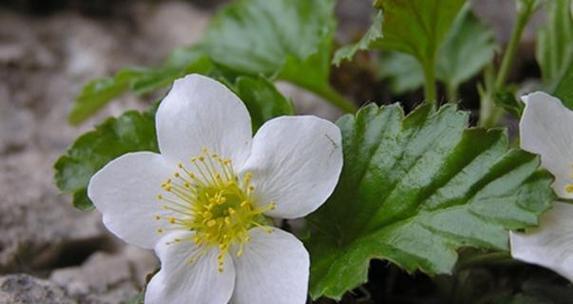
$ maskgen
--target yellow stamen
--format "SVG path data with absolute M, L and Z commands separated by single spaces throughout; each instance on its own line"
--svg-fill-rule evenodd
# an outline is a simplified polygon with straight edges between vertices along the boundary
M 264 213 L 275 208 L 277 203 L 257 204 L 254 193 L 256 188 L 251 183 L 253 176 L 249 171 L 240 178 L 234 171 L 231 160 L 223 158 L 215 153 L 210 153 L 208 149 L 203 149 L 200 155 L 191 158 L 190 167 L 183 163 L 178 163 L 172 179 L 167 180 L 161 184 L 163 193 L 157 195 L 157 199 L 162 202 L 166 214 L 156 216 L 156 220 L 163 219 L 170 225 L 166 230 L 190 230 L 195 233 L 188 240 L 203 248 L 195 255 L 185 261 L 191 264 L 211 247 L 216 247 L 219 252 L 217 258 L 217 268 L 220 272 L 224 271 L 225 258 L 230 251 L 238 257 L 243 254 L 244 246 L 250 239 L 248 232 L 252 227 L 260 227 L 267 232 L 272 232 Z M 186 240 L 177 240 L 169 244 L 175 244 Z M 165 229 L 159 228 L 157 233 L 163 233 Z

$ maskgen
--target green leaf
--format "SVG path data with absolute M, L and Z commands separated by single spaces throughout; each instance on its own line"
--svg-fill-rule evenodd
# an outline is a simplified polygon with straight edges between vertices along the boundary
M 213 68 L 213 64 L 200 48 L 175 49 L 164 66 L 155 69 L 145 68 L 128 68 L 120 70 L 115 76 L 93 80 L 84 87 L 78 96 L 68 117 L 70 123 L 74 124 L 78 124 L 90 117 L 112 100 L 131 89 L 138 94 L 143 94 L 171 84 L 176 79 L 186 74 L 193 73 L 209 73 Z
M 66 193 L 72 193 L 74 206 L 80 209 L 90 209 L 92 205 L 86 193 L 87 186 L 92 175 L 110 161 L 128 152 L 143 151 L 158 151 L 154 119 L 154 113 L 142 113 L 134 111 L 129 111 L 116 118 L 110 118 L 91 131 L 79 137 L 66 152 L 55 164 L 55 178 L 56 184 L 60 190 Z
M 457 17 L 442 46 L 439 51 L 439 57 L 437 69 L 437 75 L 438 79 L 444 82 L 446 86 L 457 90 L 459 85 L 471 78 L 483 69 L 485 65 L 492 61 L 496 48 L 496 44 L 493 31 L 481 22 L 472 12 L 469 5 L 466 5 Z
M 144 71 L 126 68 L 119 71 L 115 76 L 98 79 L 92 81 L 87 84 L 76 98 L 76 100 L 68 117 L 69 122 L 73 124 L 79 124 L 94 114 L 104 106 L 111 100 L 121 95 L 129 88 L 131 81 L 141 75 Z
M 339 299 L 346 292 L 366 282 L 369 262 L 372 258 L 388 260 L 410 272 L 420 270 L 429 274 L 450 273 L 457 259 L 457 248 L 472 247 L 496 250 L 508 250 L 508 229 L 519 229 L 537 224 L 539 214 L 548 208 L 554 197 L 551 187 L 552 177 L 548 172 L 539 169 L 539 161 L 537 157 L 524 151 L 509 149 L 507 136 L 504 130 L 468 129 L 468 113 L 457 111 L 454 105 L 445 106 L 436 111 L 433 106 L 425 104 L 404 118 L 402 109 L 396 105 L 379 108 L 373 105 L 365 107 L 354 116 L 346 115 L 337 122 L 343 133 L 344 166 L 339 183 L 332 196 L 318 211 L 308 217 L 311 235 L 307 243 L 311 256 L 311 280 L 310 291 L 313 298 L 324 296 Z
M 412 55 L 425 65 L 435 60 L 436 53 L 451 27 L 452 23 L 465 2 L 465 0 L 375 0 L 375 6 L 382 10 L 384 16 L 383 29 L 383 33 L 384 37 L 380 40 L 380 46 L 387 50 L 394 50 Z
M 538 33 L 536 49 L 536 54 L 537 60 L 541 69 L 543 81 L 549 91 L 553 91 L 561 81 L 573 64 L 573 20 L 571 10 L 572 0 L 553 0 L 545 2 L 547 13 L 547 23 Z
M 392 92 L 396 94 L 401 94 L 418 89 L 424 84 L 424 77 L 422 67 L 415 57 L 411 55 L 393 51 L 391 52 L 384 52 L 381 56 L 378 72 L 378 77 L 388 82 Z
M 382 27 L 384 18 L 382 12 L 378 12 L 374 19 L 372 24 L 368 31 L 365 34 L 357 43 L 345 46 L 336 51 L 335 55 L 333 59 L 333 64 L 338 65 L 344 60 L 350 60 L 358 51 L 369 50 L 373 48 L 376 43 L 380 41 L 383 37 Z
M 478 19 L 471 11 L 469 5 L 466 5 L 456 18 L 454 23 L 438 53 L 437 78 L 444 83 L 450 90 L 455 92 L 461 84 L 480 72 L 493 58 L 496 46 L 493 32 Z M 415 58 L 405 53 L 390 52 L 382 56 L 379 76 L 390 81 L 392 90 L 399 94 L 419 88 L 423 85 L 424 77 L 422 68 Z
M 227 6 L 216 15 L 209 26 L 203 43 L 207 52 L 216 63 L 227 67 L 241 73 L 255 75 L 263 74 L 268 77 L 276 76 L 307 88 L 325 86 L 328 80 L 330 60 L 330 51 L 335 22 L 333 15 L 334 1 L 330 0 L 241 0 Z
M 565 73 L 557 85 L 554 95 L 561 99 L 564 105 L 573 110 L 573 61 L 569 66 Z
M 234 87 L 235 92 L 237 93 L 245 104 L 250 113 L 253 126 L 253 130 L 257 130 L 266 121 L 274 117 L 285 115 L 293 115 L 294 111 L 292 103 L 281 94 L 270 81 L 262 77 L 240 76 L 236 81 Z

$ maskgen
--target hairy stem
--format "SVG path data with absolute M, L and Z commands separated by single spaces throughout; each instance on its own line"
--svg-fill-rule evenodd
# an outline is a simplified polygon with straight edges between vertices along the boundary
M 435 59 L 431 58 L 426 62 L 422 64 L 424 72 L 425 85 L 424 86 L 425 101 L 433 103 L 437 102 L 436 80 L 435 69 L 436 71 Z
M 481 103 L 482 110 L 479 125 L 488 128 L 493 127 L 497 124 L 503 113 L 503 110 L 495 104 L 495 94 L 504 87 L 518 49 L 524 29 L 536 7 L 536 1 L 527 1 L 524 5 L 518 12 L 516 23 L 512 31 L 511 37 L 503 57 L 500 68 L 495 79 L 495 83 L 490 86 L 486 86 L 486 92 L 482 97 Z

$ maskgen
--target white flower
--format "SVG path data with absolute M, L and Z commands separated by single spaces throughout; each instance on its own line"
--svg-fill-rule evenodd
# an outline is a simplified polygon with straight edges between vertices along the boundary
M 573 111 L 563 106 L 560 100 L 542 92 L 536 92 L 522 98 L 526 105 L 520 124 L 521 147 L 525 150 L 541 155 L 542 166 L 549 170 L 556 178 L 553 187 L 559 197 L 569 199 L 573 198 Z M 573 205 L 567 203 L 555 202 L 553 208 L 542 216 L 539 227 L 525 233 L 510 233 L 512 256 L 517 259 L 550 268 L 573 282 Z
M 129 153 L 112 161 L 91 178 L 87 193 L 103 216 L 103 222 L 108 229 L 126 242 L 145 248 L 154 248 L 161 262 L 161 271 L 155 275 L 147 287 L 145 303 L 236 303 L 241 304 L 306 303 L 309 268 L 309 256 L 302 243 L 289 233 L 271 227 L 273 218 L 300 218 L 315 210 L 329 197 L 338 181 L 342 166 L 341 133 L 334 123 L 312 116 L 279 117 L 266 122 L 253 138 L 249 113 L 239 98 L 223 85 L 204 76 L 190 75 L 175 82 L 172 89 L 160 105 L 156 115 L 157 138 L 161 154 L 146 152 Z

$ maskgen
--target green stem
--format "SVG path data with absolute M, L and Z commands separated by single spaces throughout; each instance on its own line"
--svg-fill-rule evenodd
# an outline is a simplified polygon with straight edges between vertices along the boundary
M 503 57 L 501 65 L 494 84 L 486 87 L 486 92 L 482 98 L 482 110 L 479 125 L 486 128 L 490 128 L 496 126 L 503 113 L 503 109 L 499 108 L 495 103 L 495 94 L 501 90 L 505 85 L 520 43 L 523 32 L 536 6 L 534 1 L 530 1 L 521 9 L 518 12 L 516 23 L 512 31 L 511 37 Z
M 501 89 L 504 85 L 506 81 L 512 66 L 514 58 L 516 55 L 521 38 L 526 25 L 533 12 L 533 4 L 530 4 L 525 8 L 518 13 L 517 20 L 512 32 L 511 37 L 503 58 L 500 69 L 499 69 L 495 85 L 495 89 Z
M 449 84 L 447 84 L 446 89 L 447 98 L 449 103 L 454 103 L 452 104 L 458 103 L 459 99 L 458 92 L 458 86 Z
M 423 66 L 425 82 L 424 90 L 425 96 L 425 101 L 432 103 L 436 103 L 437 99 L 436 83 L 435 68 L 436 70 L 435 63 L 435 59 L 431 58 Z
M 357 111 L 358 107 L 351 101 L 347 99 L 339 93 L 333 89 L 330 85 L 320 87 L 302 86 L 302 87 L 324 98 L 326 101 L 342 110 L 343 111 L 349 113 L 353 113 Z

